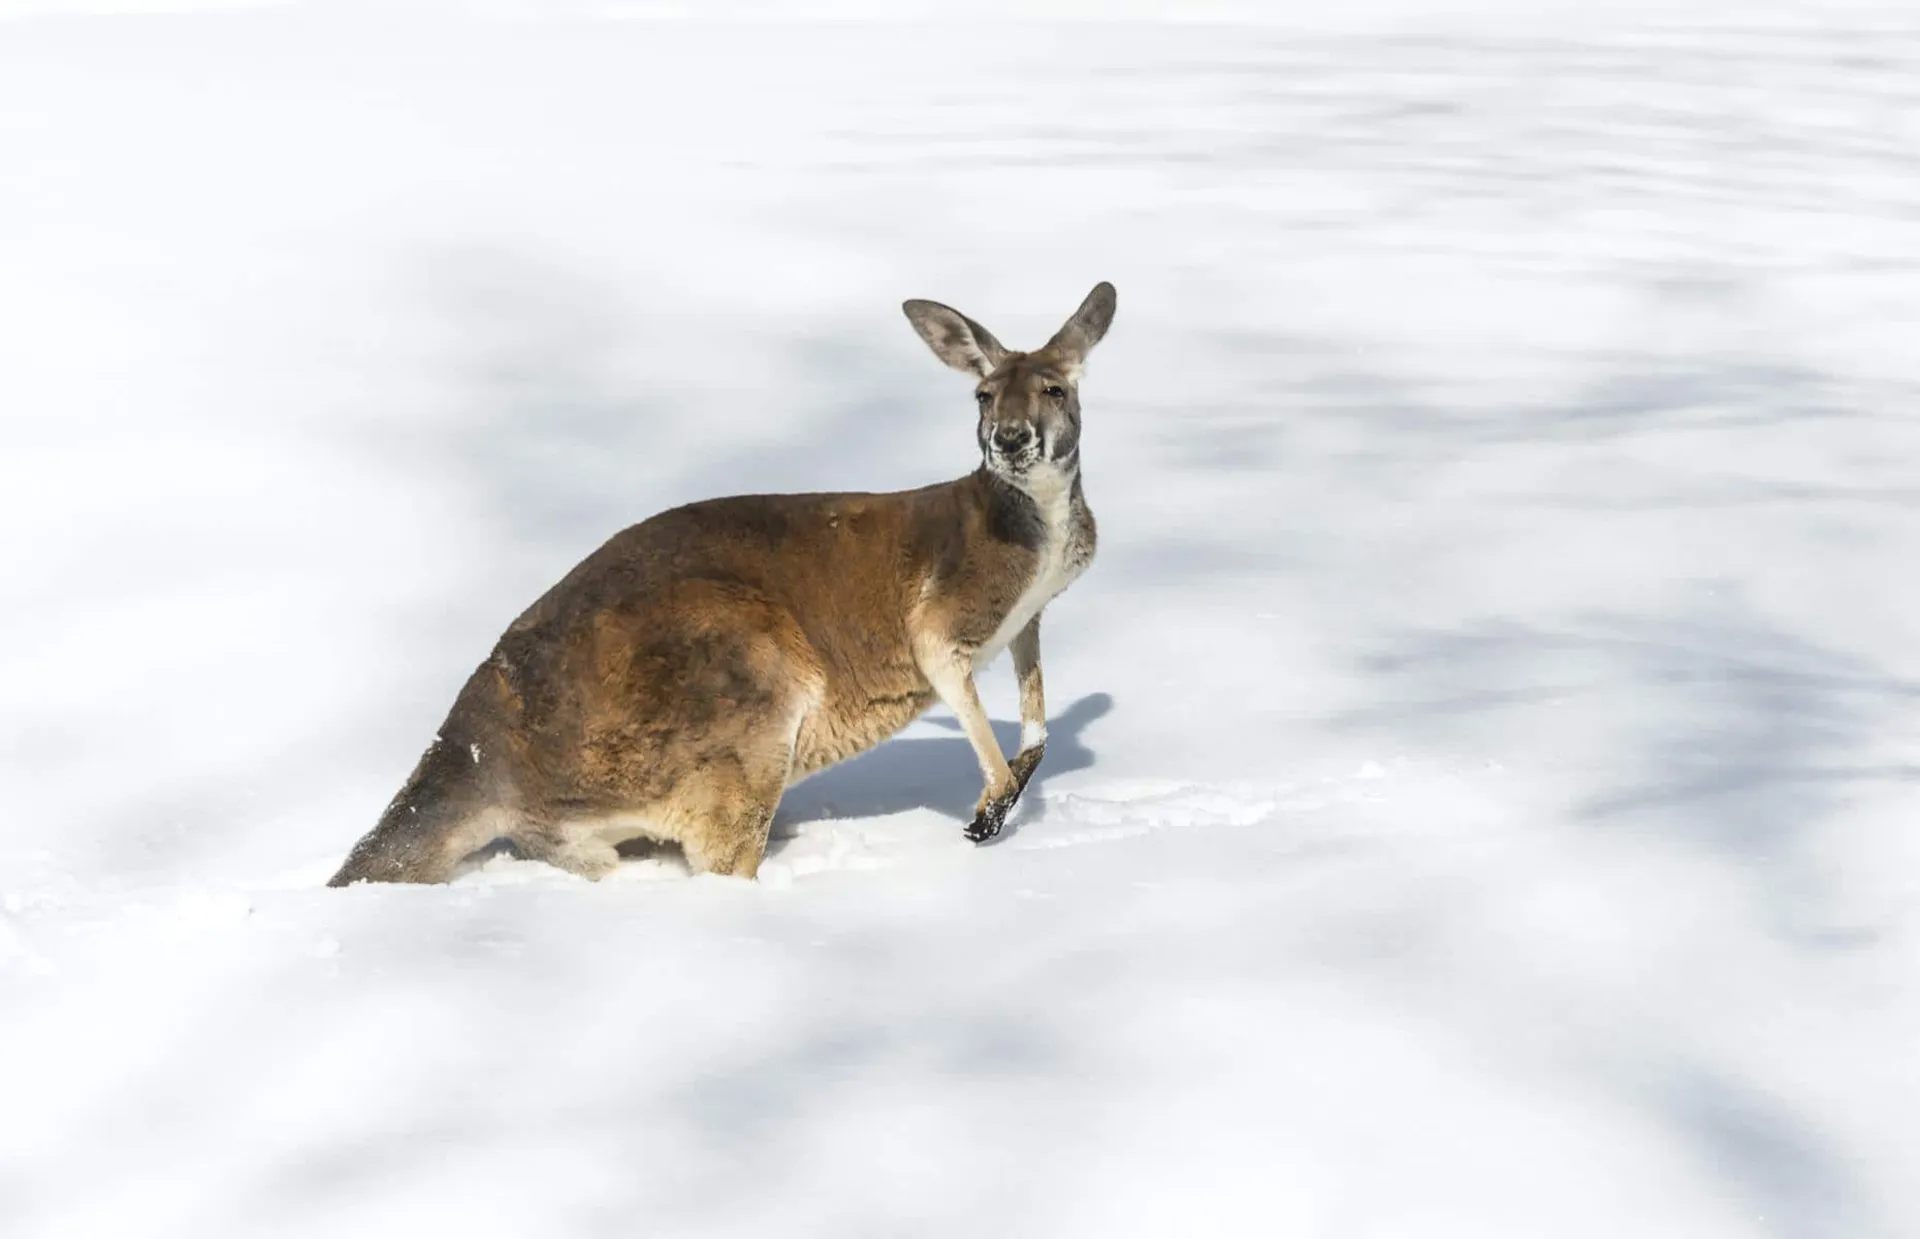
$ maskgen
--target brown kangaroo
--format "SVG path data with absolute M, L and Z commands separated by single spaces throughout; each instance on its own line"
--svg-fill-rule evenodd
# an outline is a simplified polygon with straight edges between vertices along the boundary
M 979 759 L 985 786 L 965 836 L 979 843 L 994 839 L 1042 757 L 1046 732 L 1039 638 L 1041 610 L 1085 569 L 1095 552 L 1095 525 L 1080 484 L 1078 383 L 1084 358 L 1106 333 L 1116 309 L 1115 288 L 1102 282 L 1041 350 L 1011 352 L 976 322 L 941 304 L 913 299 L 902 308 L 939 359 L 975 377 L 981 467 L 957 480 L 899 493 L 762 495 L 707 500 L 664 512 L 613 536 L 520 616 L 468 680 L 430 747 L 373 829 L 356 844 L 332 881 L 445 882 L 464 858 L 503 836 L 527 855 L 594 879 L 617 867 L 617 844 L 640 837 L 680 844 L 693 871 L 755 877 L 785 787 L 884 741 L 938 700 L 955 713 Z M 1004 648 L 1010 648 L 1021 691 L 1022 747 L 1010 764 L 995 741 L 972 676 Z

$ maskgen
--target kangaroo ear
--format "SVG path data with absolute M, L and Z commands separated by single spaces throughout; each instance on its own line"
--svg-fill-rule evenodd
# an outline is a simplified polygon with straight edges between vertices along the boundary
M 1048 343 L 1045 349 L 1060 356 L 1065 363 L 1077 370 L 1087 355 L 1107 332 L 1117 307 L 1117 294 L 1112 284 L 1103 281 L 1095 286 L 1076 311 Z
M 904 302 L 903 309 L 912 325 L 938 358 L 953 368 L 983 378 L 991 374 L 1009 353 L 985 328 L 949 307 L 936 302 L 915 299 Z

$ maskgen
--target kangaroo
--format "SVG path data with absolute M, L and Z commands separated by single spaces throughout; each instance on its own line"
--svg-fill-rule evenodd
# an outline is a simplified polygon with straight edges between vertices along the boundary
M 1101 282 L 1042 349 L 1010 351 L 981 325 L 939 302 L 907 300 L 903 312 L 939 360 L 975 378 L 981 466 L 960 479 L 897 493 L 751 495 L 708 500 L 669 510 L 613 536 L 517 618 L 467 681 L 431 745 L 372 830 L 359 840 L 330 882 L 446 882 L 469 855 L 504 836 L 525 855 L 595 880 L 617 868 L 619 843 L 641 838 L 680 844 L 692 871 L 755 878 L 784 788 L 887 739 L 939 700 L 956 715 L 978 759 L 985 785 L 964 835 L 979 844 L 995 838 L 1043 757 L 1046 735 L 1040 644 L 1041 611 L 1091 563 L 1097 532 L 1081 486 L 1079 381 L 1085 357 L 1107 332 L 1117 305 L 1114 287 Z M 1010 648 L 1021 695 L 1021 747 L 1010 763 L 999 747 L 975 689 L 974 673 Z

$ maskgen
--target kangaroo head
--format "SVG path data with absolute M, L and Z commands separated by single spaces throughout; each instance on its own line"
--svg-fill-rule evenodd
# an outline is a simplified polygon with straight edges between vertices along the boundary
M 1077 469 L 1081 417 L 1077 388 L 1085 357 L 1106 333 L 1116 309 L 1116 291 L 1110 283 L 1099 283 L 1065 324 L 1040 350 L 1023 353 L 1006 349 L 984 327 L 947 306 L 926 300 L 909 300 L 902 306 L 909 320 L 937 357 L 952 367 L 975 377 L 979 418 L 977 435 L 986 468 L 1017 485 L 1030 486 L 1043 474 L 1071 474 Z

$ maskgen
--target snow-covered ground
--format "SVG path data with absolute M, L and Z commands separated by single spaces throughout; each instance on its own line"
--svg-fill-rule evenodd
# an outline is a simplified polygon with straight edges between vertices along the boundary
M 31 1236 L 583 1235 L 1203 1235 L 1895 1238 L 1920 1234 L 1920 329 L 1920 14 L 1803 4 L 1749 16 L 1471 14 L 1315 30 L 1300 13 L 1259 24 L 692 25 L 643 21 L 349 24 L 292 13 L 0 23 L 0 1235 Z M 948 300 L 1017 345 L 1038 343 L 1100 278 L 1120 288 L 1119 319 L 1088 370 L 1085 456 L 1101 558 L 1047 618 L 1050 755 L 1001 847 L 963 843 L 976 766 L 945 715 L 791 792 L 760 884 L 700 878 L 653 858 L 597 886 L 503 856 L 447 888 L 319 888 L 405 776 L 466 674 L 517 611 L 609 533 L 666 506 L 715 492 L 903 488 L 971 468 L 971 401 L 900 317 L 903 297 Z M 1018 709 L 1004 664 L 985 687 L 1009 746 Z

